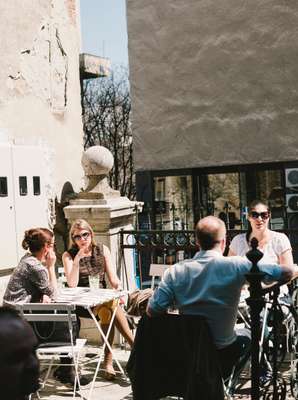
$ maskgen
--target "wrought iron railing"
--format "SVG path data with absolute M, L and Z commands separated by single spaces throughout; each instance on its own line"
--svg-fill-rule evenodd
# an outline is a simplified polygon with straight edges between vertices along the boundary
M 133 249 L 135 256 L 137 273 L 140 277 L 140 282 L 141 286 L 147 283 L 149 278 L 149 267 L 151 263 L 173 264 L 184 259 L 192 257 L 199 248 L 195 239 L 195 231 L 191 230 L 124 230 L 120 232 L 120 249 Z M 292 245 L 294 257 L 294 261 L 298 263 L 298 230 L 282 230 L 289 238 Z M 228 254 L 229 245 L 233 237 L 241 233 L 247 232 L 243 230 L 227 230 L 227 246 L 224 255 Z

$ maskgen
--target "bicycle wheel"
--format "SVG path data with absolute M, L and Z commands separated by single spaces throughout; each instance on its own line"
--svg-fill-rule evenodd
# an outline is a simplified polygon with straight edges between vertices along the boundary
M 297 364 L 297 360 L 295 360 L 293 366 L 293 370 L 291 366 L 291 370 L 290 383 L 291 392 L 292 396 L 296 399 L 298 399 L 298 377 Z
M 290 360 L 290 385 L 292 396 L 296 399 L 298 399 L 298 351 L 297 353 L 298 347 L 298 332 L 297 330 L 292 333 L 292 335 L 290 332 L 289 339 L 289 349 L 291 357 Z
M 281 308 L 279 308 L 274 312 L 277 313 L 274 318 L 277 318 L 277 329 L 274 333 L 273 324 L 273 320 L 274 316 L 272 310 L 270 310 L 268 321 L 268 327 L 271 328 L 268 335 L 267 334 L 266 341 L 264 347 L 264 351 L 266 355 L 268 361 L 273 367 L 273 362 L 276 353 L 277 361 L 277 367 L 279 368 L 285 358 L 288 348 L 288 336 L 287 325 L 283 322 L 287 319 Z

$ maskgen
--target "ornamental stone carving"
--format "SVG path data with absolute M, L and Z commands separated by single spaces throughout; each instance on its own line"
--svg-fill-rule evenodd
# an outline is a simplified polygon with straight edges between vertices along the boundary
M 81 162 L 87 181 L 87 186 L 85 190 L 79 193 L 78 197 L 82 199 L 105 199 L 118 197 L 120 196 L 120 192 L 111 188 L 108 182 L 108 178 L 107 177 L 114 164 L 113 154 L 106 148 L 102 146 L 92 146 L 86 150 L 83 154 Z

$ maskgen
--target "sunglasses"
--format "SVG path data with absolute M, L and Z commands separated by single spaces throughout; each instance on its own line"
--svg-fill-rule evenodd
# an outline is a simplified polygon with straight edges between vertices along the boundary
M 83 239 L 85 240 L 89 237 L 90 233 L 88 232 L 84 232 L 84 233 L 73 236 L 74 241 L 75 240 L 79 240 Z
M 249 214 L 251 218 L 256 219 L 258 219 L 260 216 L 262 220 L 266 220 L 270 217 L 270 213 L 269 211 L 261 212 L 259 213 L 255 211 L 251 211 Z

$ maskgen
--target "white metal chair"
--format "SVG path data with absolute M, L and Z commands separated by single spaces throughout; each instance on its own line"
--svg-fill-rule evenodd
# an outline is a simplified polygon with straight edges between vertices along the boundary
M 58 267 L 58 283 L 60 287 L 65 287 L 67 283 L 67 280 L 65 275 L 64 268 L 62 267 Z
M 78 389 L 80 390 L 79 367 L 79 362 L 81 353 L 86 342 L 86 339 L 78 339 L 74 343 L 73 326 L 73 322 L 76 321 L 75 306 L 70 304 L 54 303 L 15 303 L 14 306 L 19 310 L 21 314 L 28 322 L 49 321 L 58 323 L 67 322 L 69 331 L 69 342 L 64 343 L 50 342 L 42 343 L 36 351 L 42 365 L 48 366 L 41 388 L 45 386 L 46 382 L 49 377 L 52 367 L 58 365 L 73 365 L 75 369 L 75 380 L 74 384 L 73 397 L 75 397 L 76 391 L 76 384 L 78 385 Z M 74 361 L 70 364 L 68 363 L 62 364 L 61 362 L 57 363 L 58 358 L 70 358 Z
M 154 289 L 155 285 L 155 278 L 162 278 L 166 270 L 167 269 L 171 266 L 170 265 L 164 264 L 150 264 L 149 272 L 149 276 L 151 276 L 152 277 L 151 282 L 151 289 Z

